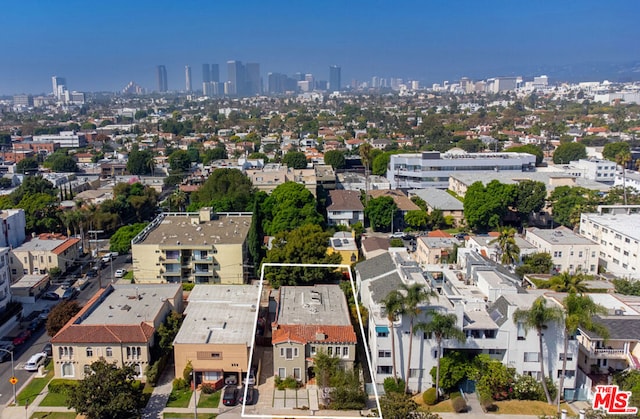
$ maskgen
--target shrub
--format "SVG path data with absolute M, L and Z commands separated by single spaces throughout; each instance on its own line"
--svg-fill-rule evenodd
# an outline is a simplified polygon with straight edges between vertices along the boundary
M 66 392 L 69 388 L 77 385 L 78 384 L 77 380 L 65 379 L 53 379 L 48 385 L 49 392 L 59 394 Z
M 156 385 L 160 375 L 160 372 L 163 371 L 168 359 L 169 354 L 163 354 L 157 361 L 152 364 L 148 365 L 146 371 L 147 382 L 152 386 Z
M 423 393 L 423 399 L 424 403 L 430 406 L 435 405 L 437 401 L 437 396 L 436 389 L 432 387 L 427 390 Z
M 186 382 L 190 382 L 192 377 L 191 376 L 193 371 L 193 367 L 191 361 L 189 360 L 186 365 L 183 371 L 183 378 Z
M 489 402 L 485 402 L 483 405 L 484 410 L 488 412 L 495 412 L 498 410 L 498 406 L 494 403 L 490 401 Z
M 394 393 L 404 393 L 405 382 L 401 379 L 396 380 L 392 377 L 386 377 L 383 383 L 385 394 Z
M 459 413 L 463 413 L 467 411 L 467 404 L 463 397 L 456 397 L 452 399 L 452 405 L 455 412 Z
M 182 378 L 175 378 L 172 384 L 173 390 L 183 390 L 187 388 L 187 381 Z
M 518 376 L 514 385 L 514 397 L 519 400 L 534 400 L 545 401 L 546 399 L 543 388 L 540 382 L 533 377 L 528 375 L 521 375 Z
M 205 394 L 211 394 L 215 393 L 216 390 L 214 385 L 211 383 L 204 383 L 200 386 L 200 390 Z
M 194 283 L 182 283 L 183 292 L 184 291 L 189 291 L 193 290 L 193 289 L 195 285 Z
M 275 384 L 278 389 L 278 390 L 291 389 L 296 389 L 300 386 L 297 380 L 291 376 L 288 377 L 283 380 L 280 377 L 276 376 L 275 380 Z

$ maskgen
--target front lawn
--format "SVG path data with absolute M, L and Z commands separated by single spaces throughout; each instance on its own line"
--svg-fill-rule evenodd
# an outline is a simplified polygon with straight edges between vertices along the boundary
M 31 417 L 31 419 L 75 419 L 77 415 L 75 412 L 35 412 Z
M 194 415 L 193 413 L 163 413 L 163 418 L 166 419 L 193 419 Z M 217 416 L 217 414 L 209 413 L 198 413 L 197 418 L 198 419 L 215 419 Z
M 198 403 L 198 407 L 205 408 L 218 408 L 219 406 L 221 395 L 221 391 L 216 391 L 215 393 L 209 394 L 200 393 Z
M 55 393 L 49 392 L 45 398 L 40 402 L 39 406 L 57 406 L 66 407 L 67 397 L 65 393 Z
M 555 416 L 557 411 L 557 407 L 555 404 L 551 405 L 545 402 L 539 401 L 509 400 L 494 402 L 498 409 L 497 411 L 491 413 L 504 414 L 521 414 L 526 411 L 528 415 L 540 416 L 545 415 Z M 561 409 L 565 409 L 569 412 L 573 411 L 566 403 L 562 403 L 560 407 Z
M 22 406 L 26 405 L 27 402 L 31 403 L 42 391 L 54 375 L 53 369 L 53 365 L 51 361 L 49 361 L 46 367 L 47 375 L 46 373 L 45 377 L 32 379 L 29 383 L 17 396 L 18 405 Z
M 420 393 L 412 398 L 418 405 L 421 411 L 427 412 L 427 411 L 435 413 L 450 413 L 454 412 L 454 410 L 450 399 L 444 400 L 434 405 L 429 406 L 424 403 L 422 393 Z
M 182 390 L 173 390 L 170 395 L 166 406 L 168 407 L 183 408 L 187 408 L 192 395 L 191 389 L 184 389 Z

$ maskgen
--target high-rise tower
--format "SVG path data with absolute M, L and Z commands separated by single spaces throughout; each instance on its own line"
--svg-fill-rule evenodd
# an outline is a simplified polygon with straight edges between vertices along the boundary
M 245 70 L 242 62 L 238 61 L 231 60 L 227 62 L 228 82 L 228 88 L 225 93 L 231 96 L 243 96 L 245 93 L 246 85 Z
M 341 91 L 341 67 L 337 66 L 338 65 L 334 65 L 329 67 L 329 87 L 331 91 Z
M 210 66 L 209 64 L 202 64 L 202 79 L 203 83 L 207 83 L 211 81 L 211 77 Z
M 245 66 L 246 84 L 245 95 L 254 95 L 262 93 L 260 71 L 260 67 L 259 63 L 247 63 Z
M 52 80 L 53 96 L 55 96 L 60 101 L 64 94 L 64 90 L 66 90 L 66 78 L 62 77 L 54 76 L 52 76 Z
M 219 65 L 217 64 L 211 64 L 210 71 L 210 81 L 212 82 L 216 82 L 216 83 L 220 82 L 219 69 Z
M 185 65 L 185 88 L 186 92 L 191 92 L 192 90 L 192 82 L 191 75 L 192 77 L 191 67 L 187 65 L 186 67 Z
M 168 90 L 167 77 L 166 67 L 163 65 L 158 65 L 156 68 L 157 90 L 160 92 L 167 92 Z

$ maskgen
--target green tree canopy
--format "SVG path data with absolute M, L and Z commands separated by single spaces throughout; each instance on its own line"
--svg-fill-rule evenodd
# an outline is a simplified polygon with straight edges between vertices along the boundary
M 385 152 L 378 155 L 373 159 L 372 166 L 372 174 L 382 176 L 386 175 L 387 168 L 389 164 L 390 160 L 391 154 L 390 152 Z
M 210 206 L 216 211 L 246 211 L 250 210 L 252 204 L 255 191 L 250 179 L 238 169 L 221 168 L 213 171 L 205 183 L 195 192 L 191 194 L 191 199 L 195 207 Z
M 426 212 L 422 210 L 410 210 L 412 211 L 407 211 L 404 217 L 405 223 L 411 228 L 415 230 L 424 230 L 429 222 L 429 218 Z
M 346 165 L 346 160 L 342 151 L 336 150 L 330 150 L 324 153 L 324 162 L 329 165 L 330 165 L 335 169 L 343 169 Z
M 525 220 L 532 213 L 538 212 L 544 208 L 547 193 L 545 184 L 541 182 L 529 180 L 519 181 L 516 187 L 516 196 L 514 205 L 521 218 Z
M 210 163 L 211 161 L 224 159 L 228 158 L 226 150 L 222 145 L 218 147 L 206 149 L 203 153 L 202 158 L 201 156 L 202 161 L 205 165 Z
M 135 223 L 137 224 L 128 225 L 120 227 L 110 238 L 110 251 L 117 252 L 122 254 L 127 253 L 131 250 L 131 240 L 139 233 L 145 228 L 148 223 Z
M 19 173 L 24 174 L 26 171 L 38 169 L 39 165 L 37 159 L 33 158 L 25 158 L 16 164 L 16 172 Z
M 479 181 L 472 184 L 467 190 L 464 200 L 464 213 L 469 227 L 476 231 L 486 231 L 492 228 L 496 228 L 501 225 L 502 221 L 508 213 L 510 207 L 514 202 L 517 195 L 516 186 L 503 184 L 496 180 L 492 180 L 486 187 Z
M 571 228 L 580 220 L 573 217 L 575 210 L 579 209 L 583 212 L 587 212 L 594 209 L 597 201 L 595 192 L 582 187 L 561 186 L 555 188 L 549 197 L 554 222 Z
M 268 235 L 274 235 L 282 231 L 292 230 L 307 224 L 311 224 L 322 225 L 325 221 L 316 208 L 317 205 L 314 196 L 306 189 L 304 185 L 293 182 L 285 182 L 277 187 L 265 201 L 262 206 L 262 212 L 264 216 L 263 227 L 264 232 Z
M 307 167 L 307 160 L 305 155 L 303 152 L 293 151 L 289 151 L 283 158 L 282 162 L 288 167 L 295 169 L 303 169 Z
M 89 366 L 90 372 L 86 374 L 84 379 L 78 381 L 78 385 L 69 387 L 67 394 L 67 407 L 73 409 L 79 414 L 83 414 L 88 419 L 127 419 L 139 416 L 144 405 L 144 400 L 142 396 L 142 386 L 135 382 L 136 372 L 133 365 L 126 365 L 119 368 L 116 363 L 109 363 L 103 358 L 98 359 Z
M 136 143 L 130 152 L 128 156 L 127 165 L 127 170 L 133 175 L 146 175 L 152 173 L 153 161 L 153 156 L 151 152 L 147 150 L 140 151 Z
M 540 165 L 544 159 L 544 155 L 543 151 L 541 147 L 533 144 L 524 145 L 512 147 L 506 150 L 509 152 L 528 153 L 536 156 L 536 165 Z
M 603 157 L 608 160 L 615 162 L 618 155 L 625 152 L 630 154 L 630 146 L 628 142 L 622 141 L 618 141 L 616 142 L 610 142 L 605 144 L 602 153 Z
M 392 197 L 386 196 L 383 196 L 371 199 L 367 202 L 367 206 L 365 208 L 365 214 L 369 221 L 370 226 L 376 231 L 388 231 L 391 227 L 392 219 L 397 211 L 397 207 Z
M 277 263 L 313 263 L 336 264 L 341 263 L 341 256 L 337 253 L 327 255 L 327 249 L 330 233 L 324 232 L 320 226 L 312 224 L 306 224 L 298 228 L 290 231 L 282 231 L 276 234 L 272 244 L 272 248 L 268 251 L 264 262 Z M 292 285 L 308 283 L 325 282 L 331 279 L 335 279 L 335 270 L 322 268 L 288 267 L 267 267 L 266 276 L 274 287 L 282 285 Z
M 582 159 L 586 159 L 587 155 L 586 148 L 583 143 L 573 142 L 567 142 L 569 143 L 560 144 L 556 149 L 553 154 L 553 162 L 556 164 L 567 164 L 571 161 L 576 161 Z
M 76 161 L 64 151 L 58 151 L 48 156 L 43 165 L 43 166 L 50 169 L 54 172 L 75 172 L 79 171 Z
M 176 150 L 170 154 L 168 160 L 171 170 L 175 172 L 188 172 L 191 166 L 191 157 L 187 151 L 183 150 Z
M 530 255 L 525 255 L 523 258 L 523 264 L 516 268 L 516 273 L 521 277 L 527 274 L 531 273 L 544 274 L 548 274 L 553 266 L 553 261 L 550 254 L 545 252 L 537 252 Z

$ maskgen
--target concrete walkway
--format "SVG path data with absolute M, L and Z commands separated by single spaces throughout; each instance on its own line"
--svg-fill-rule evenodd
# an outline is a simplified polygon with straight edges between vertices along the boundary
M 172 383 L 174 378 L 174 369 L 173 364 L 169 364 L 165 368 L 158 381 L 157 385 L 154 390 L 147 405 L 142 413 L 142 419 L 155 419 L 162 418 L 162 414 L 172 390 Z

